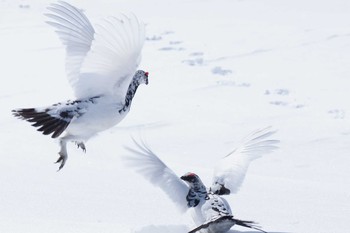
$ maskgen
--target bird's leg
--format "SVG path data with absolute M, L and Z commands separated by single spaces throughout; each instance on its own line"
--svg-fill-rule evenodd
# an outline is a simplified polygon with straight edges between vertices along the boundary
M 64 166 L 68 157 L 66 145 L 67 143 L 67 141 L 63 139 L 60 139 L 60 149 L 59 153 L 58 153 L 60 157 L 58 159 L 56 162 L 56 163 L 60 163 L 59 169 L 58 171 L 62 169 Z
M 82 149 L 84 153 L 86 152 L 86 148 L 84 143 L 82 142 L 77 141 L 74 143 L 78 146 L 77 147 Z

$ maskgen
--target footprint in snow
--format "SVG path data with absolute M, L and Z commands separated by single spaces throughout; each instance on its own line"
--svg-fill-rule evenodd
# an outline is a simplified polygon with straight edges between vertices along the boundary
M 172 40 L 168 42 L 168 45 L 160 48 L 157 50 L 164 51 L 181 51 L 185 50 L 185 48 L 177 46 L 183 43 L 182 41 L 178 40 Z M 167 35 L 175 34 L 174 33 L 173 31 L 166 31 L 158 35 L 154 35 L 150 37 L 147 37 L 146 40 L 151 41 L 159 41 L 163 40 Z
M 184 60 L 181 62 L 190 66 L 202 66 L 207 65 L 207 64 L 203 58 L 204 53 L 202 52 L 194 52 L 188 55 L 192 58 Z
M 19 4 L 19 8 L 24 9 L 29 9 L 30 7 L 30 5 L 28 4 Z
M 298 109 L 301 108 L 305 107 L 305 105 L 301 104 L 295 103 L 296 101 L 294 100 L 288 101 L 288 98 L 290 94 L 290 92 L 288 89 L 282 88 L 277 88 L 279 89 L 269 90 L 265 90 L 265 95 L 275 97 L 275 96 L 279 96 L 278 98 L 284 99 L 282 100 L 273 100 L 268 102 L 272 105 L 284 107 L 290 107 Z
M 162 40 L 162 36 L 160 36 L 154 35 L 150 37 L 146 37 L 146 40 L 149 41 L 158 41 Z
M 182 63 L 186 64 L 190 66 L 201 66 L 206 65 L 206 64 L 203 58 L 199 57 L 198 58 L 190 59 L 183 60 Z
M 182 51 L 186 49 L 182 47 L 178 47 L 166 46 L 167 47 L 163 47 L 158 50 L 163 51 Z
M 192 58 L 184 60 L 181 62 L 190 66 L 203 66 L 208 65 L 208 61 L 204 60 L 203 55 L 205 54 L 202 52 L 194 52 L 188 55 Z M 226 69 L 220 66 L 216 66 L 211 69 L 211 73 L 215 75 L 225 76 L 233 73 L 234 72 L 230 69 Z
M 218 84 L 216 85 L 223 86 L 227 86 L 242 87 L 246 87 L 246 88 L 251 86 L 251 84 L 249 83 L 244 82 L 242 83 L 238 83 L 232 80 L 220 80 L 216 82 Z
M 182 47 L 176 47 L 176 45 L 178 45 L 182 43 L 181 41 L 170 41 L 169 44 L 171 46 L 167 46 L 159 48 L 158 50 L 163 51 L 181 51 L 186 49 Z M 156 42 L 164 40 L 162 36 L 154 35 L 152 36 L 150 36 L 146 37 L 146 41 L 152 42 Z
M 182 41 L 170 41 L 169 44 L 172 45 L 177 45 L 183 43 Z
M 289 95 L 289 93 L 290 93 L 288 89 L 276 89 L 274 90 L 265 90 L 265 95 Z
M 147 36 L 146 39 L 146 41 L 159 41 L 163 39 L 163 36 L 169 35 L 175 33 L 172 31 L 167 31 L 163 32 L 158 35 Z
M 337 119 L 344 119 L 346 116 L 346 112 L 344 110 L 340 109 L 331 109 L 333 110 L 329 110 L 328 113 L 329 114 L 330 114 L 332 118 Z
M 194 57 L 198 56 L 202 56 L 205 54 L 202 52 L 194 52 L 190 54 L 189 55 L 189 56 Z
M 211 71 L 212 73 L 216 75 L 220 75 L 225 76 L 229 74 L 232 74 L 232 70 L 228 69 L 223 69 L 222 67 L 218 66 L 214 67 Z
M 165 31 L 161 34 L 163 35 L 167 35 L 176 33 L 173 31 Z
M 280 106 L 287 106 L 290 104 L 288 102 L 282 101 L 270 101 L 269 103 L 273 105 Z

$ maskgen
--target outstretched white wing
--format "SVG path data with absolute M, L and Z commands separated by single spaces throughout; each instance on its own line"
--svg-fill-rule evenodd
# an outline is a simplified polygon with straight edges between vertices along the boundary
M 66 68 L 70 83 L 77 98 L 82 98 L 100 95 L 117 95 L 122 102 L 128 86 L 141 60 L 141 52 L 145 38 L 145 33 L 144 24 L 140 22 L 134 15 L 126 16 L 121 14 L 117 17 L 108 17 L 103 20 L 93 28 L 87 18 L 80 10 L 65 2 L 60 1 L 56 4 L 52 4 L 48 9 L 53 13 L 47 14 L 52 20 L 49 24 L 53 25 L 56 29 L 62 41 L 66 46 L 67 55 L 66 62 Z
M 264 154 L 269 153 L 278 148 L 276 145 L 280 141 L 268 139 L 268 137 L 275 133 L 275 131 L 271 131 L 271 126 L 266 128 L 257 130 L 253 132 L 249 135 L 242 141 L 241 145 L 219 161 L 215 167 L 214 172 L 213 182 L 211 188 L 214 193 L 223 194 L 236 193 L 239 189 L 245 177 L 245 175 L 250 164 L 250 162 L 260 157 Z
M 58 1 L 58 3 L 53 3 L 47 8 L 50 13 L 44 14 L 51 20 L 46 22 L 56 28 L 56 32 L 61 40 L 61 41 L 66 47 L 66 70 L 69 82 L 75 90 L 75 86 L 79 81 L 80 72 L 82 64 L 87 54 L 90 50 L 92 42 L 94 39 L 95 30 L 88 19 L 83 13 L 82 11 L 71 5 L 63 1 Z
M 181 212 L 187 211 L 187 204 L 186 197 L 188 193 L 189 189 L 187 185 L 168 167 L 158 158 L 156 154 L 147 147 L 143 141 L 141 145 L 133 139 L 135 144 L 133 148 L 127 146 L 126 148 L 130 153 L 126 156 L 122 157 L 127 165 L 133 168 L 140 174 L 154 185 L 160 187 L 169 197 L 176 205 Z
M 104 19 L 101 23 L 96 25 L 95 30 L 96 30 L 95 39 L 92 43 L 91 49 L 88 53 L 82 65 L 80 81 L 76 86 L 82 96 L 86 92 L 90 93 L 92 87 L 95 94 L 106 94 L 119 96 L 123 102 L 129 84 L 138 66 L 141 59 L 141 52 L 145 37 L 144 24 L 140 23 L 134 15 L 129 16 L 121 15 L 118 17 L 109 17 Z

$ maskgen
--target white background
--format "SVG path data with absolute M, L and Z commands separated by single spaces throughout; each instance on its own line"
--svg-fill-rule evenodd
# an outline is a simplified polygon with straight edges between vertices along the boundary
M 198 173 L 206 183 L 210 184 L 213 164 L 233 149 L 239 140 L 252 131 L 270 125 L 279 131 L 274 138 L 281 140 L 280 149 L 252 163 L 241 190 L 228 198 L 236 218 L 258 221 L 265 231 L 273 233 L 299 232 L 306 233 L 347 233 L 350 214 L 350 184 L 349 177 L 350 155 L 350 2 L 346 0 L 192 0 L 167 1 L 156 0 L 140 1 L 69 1 L 84 10 L 93 23 L 102 17 L 123 12 L 133 12 L 146 23 L 147 37 L 143 51 L 143 58 L 140 68 L 149 72 L 149 85 L 139 87 L 128 116 L 117 126 L 89 140 L 86 155 L 72 143 L 68 146 L 69 158 L 65 167 L 57 173 L 58 146 L 56 141 L 35 131 L 28 123 L 14 118 L 11 114 L 11 109 L 22 107 L 39 107 L 74 98 L 64 72 L 64 48 L 43 15 L 49 2 L 44 0 L 23 1 L 1 0 L 0 6 L 0 233 L 91 233 L 135 232 L 140 233 L 185 232 L 193 226 L 189 216 L 180 214 L 162 191 L 150 184 L 132 170 L 123 165 L 121 157 L 128 154 L 122 146 L 131 145 L 130 135 L 142 136 L 165 163 L 180 175 L 190 171 Z M 253 232 L 243 228 L 233 227 L 232 232 Z

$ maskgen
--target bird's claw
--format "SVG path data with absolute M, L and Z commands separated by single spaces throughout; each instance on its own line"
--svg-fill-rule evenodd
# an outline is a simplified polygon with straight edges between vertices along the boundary
M 85 154 L 86 152 L 86 148 L 84 143 L 82 142 L 76 142 L 77 147 L 82 149 Z
M 67 156 L 61 153 L 59 153 L 60 157 L 58 159 L 55 163 L 60 163 L 60 165 L 58 171 L 60 171 L 64 166 L 66 162 L 67 158 Z

